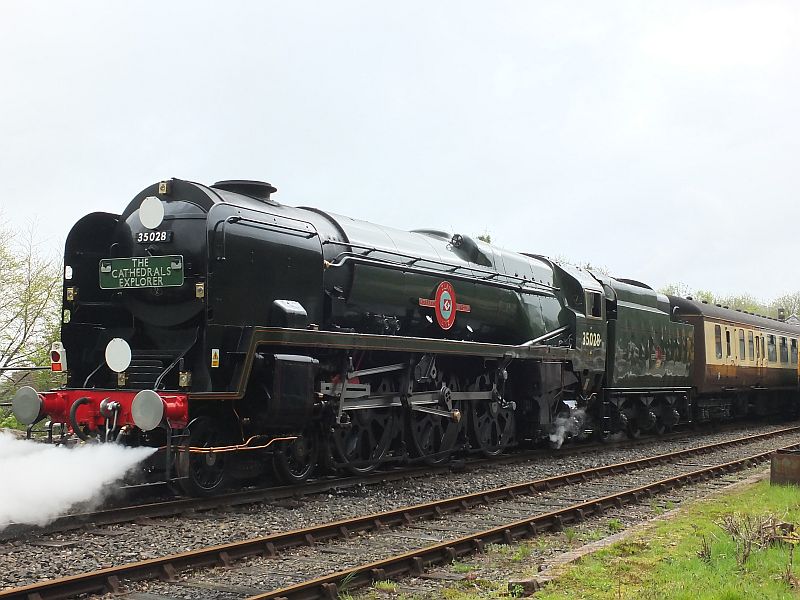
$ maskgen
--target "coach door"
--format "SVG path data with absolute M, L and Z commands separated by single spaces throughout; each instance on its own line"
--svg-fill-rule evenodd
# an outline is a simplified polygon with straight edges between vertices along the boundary
M 725 326 L 723 333 L 723 341 L 725 356 L 724 362 L 725 366 L 723 376 L 728 386 L 734 384 L 736 376 L 736 351 L 735 340 L 736 328 Z
M 745 329 L 739 327 L 734 330 L 735 334 L 734 342 L 736 355 L 736 368 L 737 386 L 744 384 L 747 378 L 747 369 L 745 368 L 747 364 L 747 351 L 746 334 Z
M 757 385 L 763 385 L 765 374 L 766 363 L 765 344 L 764 336 L 761 332 L 756 332 L 755 340 L 756 344 L 756 354 L 757 376 Z
M 747 378 L 752 382 L 756 382 L 759 380 L 758 373 L 758 367 L 756 350 L 757 340 L 756 333 L 752 330 L 747 329 L 744 333 L 746 340 L 746 352 Z

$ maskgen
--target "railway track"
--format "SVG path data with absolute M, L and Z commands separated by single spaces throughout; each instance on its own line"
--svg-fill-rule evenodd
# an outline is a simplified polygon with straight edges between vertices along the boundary
M 781 430 L 522 483 L 397 509 L 119 566 L 2 591 L 0 598 L 48 599 L 67 598 L 89 593 L 117 592 L 140 581 L 150 581 L 148 589 L 171 599 L 170 586 L 179 586 L 181 598 L 190 590 L 202 598 L 335 598 L 343 581 L 351 588 L 378 580 L 402 576 L 480 550 L 488 543 L 507 543 L 566 525 L 685 484 L 740 469 L 767 459 L 777 448 L 800 446 L 800 426 Z M 334 560 L 346 567 L 331 574 L 329 566 Z M 205 569 L 186 576 L 188 569 Z M 257 581 L 247 583 L 248 574 Z
M 286 486 L 251 488 L 206 498 L 166 498 L 162 495 L 153 500 L 131 505 L 118 501 L 100 509 L 66 514 L 43 526 L 20 524 L 13 523 L 0 531 L 0 542 L 28 537 L 70 531 L 86 527 L 95 527 L 126 523 L 142 519 L 162 518 L 275 501 L 367 485 L 373 485 L 393 481 L 438 475 L 452 471 L 483 468 L 490 465 L 503 465 L 527 462 L 546 456 L 552 456 L 552 450 L 532 449 L 489 458 L 471 456 L 450 464 L 435 466 L 426 465 L 400 467 L 388 470 L 382 470 L 361 476 L 325 477 L 292 486 Z M 612 442 L 580 444 L 563 448 L 559 451 L 559 455 L 564 457 L 585 455 L 614 448 L 618 449 L 639 448 L 658 442 L 687 439 L 686 431 L 678 431 L 667 435 Z

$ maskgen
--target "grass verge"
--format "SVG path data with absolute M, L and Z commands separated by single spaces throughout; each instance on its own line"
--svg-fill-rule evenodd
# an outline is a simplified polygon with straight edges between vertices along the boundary
M 563 576 L 535 596 L 542 600 L 557 600 L 582 598 L 601 599 L 749 600 L 758 599 L 798 599 L 800 591 L 791 560 L 795 539 L 785 524 L 795 524 L 800 530 L 800 488 L 793 486 L 770 486 L 768 482 L 761 482 L 742 491 L 692 503 L 672 519 L 656 523 L 646 531 L 584 558 L 568 569 Z M 765 528 L 774 530 L 772 536 L 764 535 Z

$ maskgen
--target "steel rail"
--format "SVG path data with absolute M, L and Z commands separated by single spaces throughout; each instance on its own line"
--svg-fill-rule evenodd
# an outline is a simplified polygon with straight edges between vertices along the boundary
M 632 471 L 736 445 L 740 445 L 799 431 L 799 426 L 779 430 L 635 460 L 492 489 L 442 500 L 260 537 L 117 566 L 0 591 L 0 599 L 51 600 L 69 598 L 76 595 L 120 591 L 122 580 L 137 581 L 149 579 L 175 580 L 177 572 L 189 568 L 228 565 L 241 558 L 258 554 L 274 556 L 281 550 L 346 538 L 354 534 L 411 524 L 416 521 L 469 510 L 477 506 L 538 492 L 559 486 Z M 338 573 L 302 585 L 327 589 L 343 577 L 351 577 L 348 570 L 344 576 Z M 381 561 L 368 569 L 384 569 L 387 576 L 394 576 L 395 562 Z M 483 532 L 480 543 L 468 542 L 471 550 L 497 539 L 514 540 L 507 536 L 496 538 Z M 409 561 L 415 570 L 429 564 L 427 554 L 410 553 L 421 559 Z M 293 598 L 320 597 L 295 595 L 294 586 L 281 591 Z M 548 516 L 564 513 L 570 508 L 525 520 L 529 523 Z M 587 514 L 593 514 L 584 505 L 594 505 L 595 500 L 575 505 Z M 771 450 L 737 462 L 751 461 L 772 454 Z M 457 547 L 447 542 L 430 548 Z M 284 596 L 266 595 L 262 598 L 279 598 Z M 398 564 L 408 562 L 405 557 Z M 358 574 L 360 567 L 351 571 Z M 517 529 L 506 527 L 510 532 Z
M 553 456 L 551 451 L 537 449 L 494 457 L 470 458 L 463 462 L 439 465 L 409 466 L 389 471 L 378 471 L 357 477 L 351 476 L 318 479 L 295 485 L 251 489 L 202 498 L 178 498 L 132 505 L 117 505 L 95 511 L 63 515 L 47 525 L 39 526 L 12 523 L 0 531 L 0 542 L 16 539 L 32 534 L 47 534 L 75 530 L 88 525 L 97 526 L 126 523 L 142 518 L 164 518 L 192 512 L 202 512 L 219 508 L 245 505 L 309 495 L 363 485 L 369 485 L 446 473 L 490 465 L 502 465 L 529 462 L 543 456 Z M 676 432 L 668 435 L 616 442 L 591 444 L 562 448 L 559 456 L 578 456 L 593 452 L 599 449 L 640 447 L 655 441 L 667 441 L 684 437 L 686 432 Z
M 479 468 L 488 464 L 501 465 L 528 462 L 544 456 L 553 456 L 548 450 L 535 449 L 492 457 L 469 457 L 463 461 L 456 461 L 441 465 L 405 466 L 392 470 L 380 470 L 361 476 L 341 476 L 311 480 L 300 484 L 243 490 L 202 498 L 178 498 L 133 505 L 117 505 L 95 511 L 62 515 L 46 526 L 25 525 L 13 523 L 0 531 L 0 542 L 9 540 L 33 533 L 44 534 L 74 530 L 90 524 L 94 526 L 127 523 L 143 517 L 150 518 L 168 517 L 190 512 L 200 512 L 218 508 L 244 505 L 308 495 L 362 485 L 368 485 L 464 470 L 471 468 Z M 631 448 L 645 445 L 654 440 L 667 441 L 684 437 L 686 432 L 678 432 L 665 436 L 643 438 L 618 442 L 581 445 L 560 449 L 560 456 L 578 456 L 604 448 Z M 142 491 L 135 488 L 128 491 Z
M 406 575 L 421 575 L 427 567 L 449 563 L 463 556 L 483 551 L 487 544 L 510 544 L 520 539 L 533 537 L 546 531 L 561 531 L 566 524 L 583 522 L 588 516 L 600 516 L 607 510 L 639 502 L 658 493 L 746 468 L 769 458 L 778 449 L 701 469 L 609 495 L 584 501 L 565 508 L 534 516 L 480 532 L 398 555 L 262 594 L 251 596 L 246 600 L 331 600 L 339 597 L 340 592 L 366 586 L 376 581 L 396 578 Z M 794 444 L 783 449 L 798 448 L 800 444 Z

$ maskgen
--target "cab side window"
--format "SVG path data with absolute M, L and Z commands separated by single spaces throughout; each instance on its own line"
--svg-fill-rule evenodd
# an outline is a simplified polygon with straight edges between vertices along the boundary
M 586 292 L 586 317 L 602 318 L 602 294 L 593 292 Z

